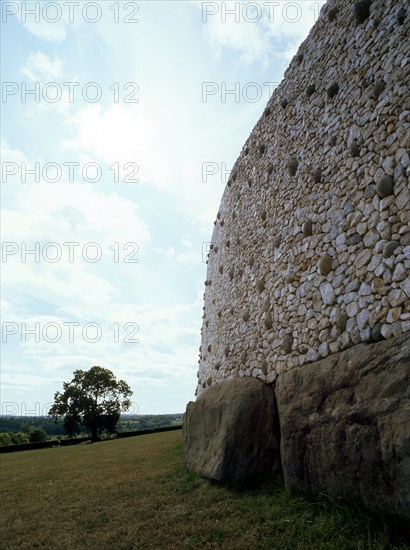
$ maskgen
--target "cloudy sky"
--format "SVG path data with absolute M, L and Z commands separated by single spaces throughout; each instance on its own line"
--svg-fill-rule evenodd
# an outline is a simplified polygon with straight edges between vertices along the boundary
M 133 411 L 141 414 L 183 412 L 188 401 L 194 399 L 206 267 L 205 254 L 228 173 L 287 65 L 316 19 L 323 1 L 284 2 L 114 1 L 2 1 L 2 160 L 2 347 L 1 396 L 3 414 L 44 414 L 64 381 L 72 378 L 73 371 L 100 364 L 128 382 L 133 391 Z

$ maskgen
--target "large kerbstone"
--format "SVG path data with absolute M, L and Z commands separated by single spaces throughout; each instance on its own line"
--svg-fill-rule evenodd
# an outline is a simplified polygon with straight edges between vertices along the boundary
M 193 402 L 188 403 L 183 427 L 185 450 L 185 459 L 187 468 L 211 479 L 226 482 L 250 482 L 265 477 L 279 467 L 279 446 L 276 434 L 274 393 L 270 386 L 254 378 L 236 377 L 210 387 Z
M 286 486 L 292 490 L 340 496 L 359 502 L 369 509 L 385 512 L 410 519 L 410 403 L 409 399 L 410 359 L 410 344 L 408 334 L 375 344 L 367 345 L 363 344 L 317 362 L 294 369 L 279 377 L 275 391 L 281 424 L 281 454 Z

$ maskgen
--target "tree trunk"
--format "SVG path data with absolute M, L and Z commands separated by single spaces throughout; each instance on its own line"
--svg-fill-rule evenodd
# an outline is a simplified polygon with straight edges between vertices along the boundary
M 92 427 L 91 425 L 92 435 L 92 441 L 94 442 L 98 441 L 97 428 L 94 424 Z

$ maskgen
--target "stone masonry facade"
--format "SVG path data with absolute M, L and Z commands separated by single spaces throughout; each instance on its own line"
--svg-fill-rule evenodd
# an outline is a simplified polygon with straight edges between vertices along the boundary
M 255 377 L 269 383 L 288 370 L 336 353 L 363 342 L 374 342 L 410 331 L 410 8 L 408 2 L 393 0 L 354 1 L 329 0 L 322 9 L 317 22 L 291 62 L 281 83 L 275 91 L 237 159 L 227 183 L 216 219 L 208 261 L 197 393 L 234 375 Z

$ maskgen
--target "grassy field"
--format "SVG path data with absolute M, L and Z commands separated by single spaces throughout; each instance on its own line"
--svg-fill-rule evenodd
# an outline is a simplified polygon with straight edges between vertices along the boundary
M 280 479 L 254 491 L 244 491 L 208 482 L 184 470 L 180 430 L 88 445 L 30 451 L 1 455 L 1 550 L 43 548 L 51 550 L 68 549 L 124 550 L 145 549 L 196 549 L 257 550 L 267 549 L 290 550 L 345 550 L 409 548 L 401 539 L 397 529 L 376 518 L 371 518 L 325 498 L 319 501 L 312 501 L 288 495 Z

